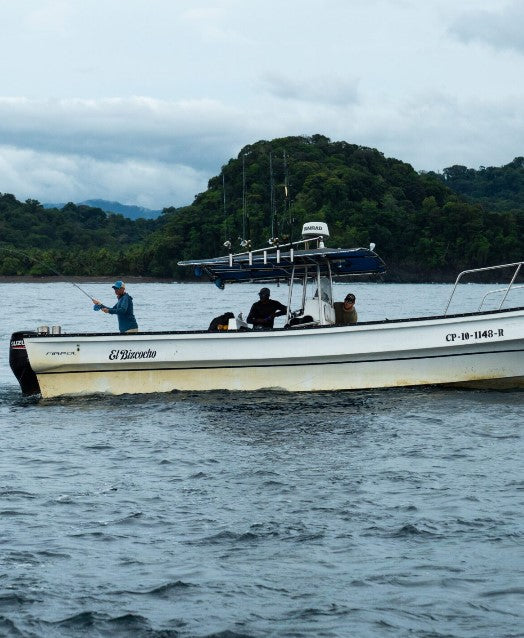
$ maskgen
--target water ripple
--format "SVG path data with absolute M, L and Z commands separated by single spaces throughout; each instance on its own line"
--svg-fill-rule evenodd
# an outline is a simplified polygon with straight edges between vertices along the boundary
M 21 398 L 6 363 L 0 370 L 0 419 L 3 427 L 0 466 L 0 635 L 28 638 L 128 638 L 260 638 L 264 637 L 389 638 L 498 638 L 522 635 L 522 477 L 524 393 L 425 388 L 298 394 L 279 392 L 176 392 L 165 395 L 75 398 L 44 401 Z M 179 306 L 192 308 L 200 288 L 176 286 Z M 393 287 L 394 297 L 416 298 L 416 288 Z M 154 285 L 144 288 L 144 299 L 167 290 Z M 15 307 L 21 299 L 15 286 L 9 305 Z

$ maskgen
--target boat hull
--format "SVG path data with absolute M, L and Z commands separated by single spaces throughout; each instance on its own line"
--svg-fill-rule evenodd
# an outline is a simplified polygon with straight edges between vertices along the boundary
M 510 311 L 360 324 L 353 326 L 255 332 L 197 333 L 153 333 L 129 335 L 95 335 L 91 334 L 32 336 L 25 338 L 29 363 L 36 374 L 42 397 L 103 393 L 109 394 L 220 390 L 245 391 L 274 388 L 290 391 L 343 390 L 436 384 L 498 385 L 504 387 L 524 387 L 524 309 Z
M 133 394 L 177 391 L 197 391 L 216 390 L 245 391 L 265 389 L 277 389 L 299 392 L 303 391 L 346 390 L 454 383 L 471 387 L 506 388 L 524 387 L 524 376 L 506 377 L 507 369 L 516 369 L 516 363 L 509 357 L 499 358 L 496 366 L 490 363 L 489 370 L 485 370 L 485 355 L 477 355 L 465 365 L 457 366 L 456 362 L 449 361 L 443 366 L 434 360 L 418 360 L 415 364 L 409 359 L 405 361 L 366 363 L 358 366 L 355 362 L 334 364 L 304 365 L 295 366 L 291 372 L 283 366 L 228 368 L 209 368 L 203 373 L 202 369 L 113 371 L 110 375 L 103 371 L 64 373 L 60 375 L 38 375 L 42 396 L 47 398 L 65 395 L 76 395 L 100 393 L 117 395 L 127 393 Z

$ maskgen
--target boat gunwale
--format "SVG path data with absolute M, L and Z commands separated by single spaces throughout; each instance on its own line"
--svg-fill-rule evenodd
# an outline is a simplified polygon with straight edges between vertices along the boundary
M 40 339 L 70 337 L 122 337 L 132 339 L 138 336 L 171 335 L 201 335 L 220 336 L 224 337 L 228 335 L 266 335 L 276 333 L 294 334 L 306 331 L 313 331 L 338 328 L 344 328 L 350 330 L 366 326 L 401 324 L 426 321 L 436 321 L 440 320 L 446 323 L 450 323 L 455 319 L 498 315 L 515 312 L 524 311 L 524 305 L 519 307 L 451 314 L 388 319 L 359 322 L 355 324 L 338 324 L 285 327 L 266 330 L 229 330 L 225 331 L 191 330 L 143 331 L 129 333 L 107 332 L 63 332 L 59 334 L 45 333 L 38 333 L 33 330 L 22 330 L 16 331 L 25 339 Z M 25 333 L 29 333 L 26 338 Z

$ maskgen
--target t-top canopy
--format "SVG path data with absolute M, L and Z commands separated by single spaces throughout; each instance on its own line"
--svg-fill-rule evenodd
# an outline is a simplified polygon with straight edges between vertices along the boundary
M 197 277 L 205 274 L 219 286 L 227 282 L 266 281 L 302 276 L 308 272 L 312 274 L 319 268 L 321 275 L 330 275 L 334 277 L 352 275 L 380 274 L 387 270 L 381 258 L 371 250 L 363 248 L 347 249 L 337 249 L 319 248 L 295 250 L 286 245 L 286 251 L 276 247 L 210 259 L 180 261 L 177 265 L 194 267 Z

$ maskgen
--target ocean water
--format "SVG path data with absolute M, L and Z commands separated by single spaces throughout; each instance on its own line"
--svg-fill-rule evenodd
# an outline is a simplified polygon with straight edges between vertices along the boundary
M 22 397 L 7 362 L 10 332 L 42 325 L 61 325 L 64 330 L 113 330 L 117 319 L 92 310 L 89 299 L 68 283 L 2 284 L 0 379 L 0 636 L 32 637 L 279 637 L 515 637 L 524 635 L 523 520 L 524 499 L 523 450 L 524 392 L 423 388 L 300 394 L 280 392 L 230 393 L 219 392 L 49 400 Z M 222 291 L 209 284 L 129 284 L 141 329 L 206 328 L 211 318 L 228 310 L 247 313 L 259 286 L 231 286 Z M 441 313 L 452 288 L 444 285 L 361 284 L 336 287 L 337 298 L 354 291 L 361 320 Z M 464 302 L 472 311 L 489 287 L 472 285 L 464 288 Z M 109 284 L 80 284 L 82 288 L 109 304 L 113 296 Z M 272 296 L 286 302 L 287 287 L 272 287 Z

